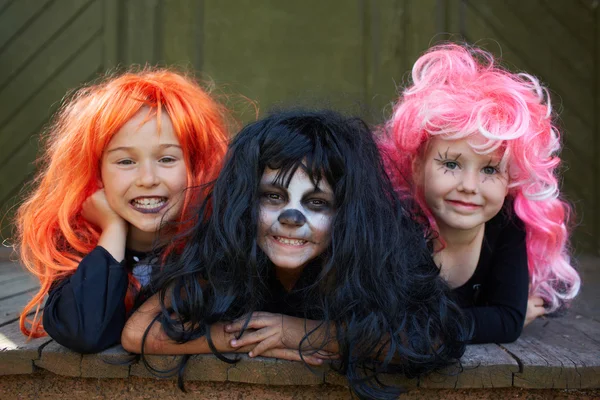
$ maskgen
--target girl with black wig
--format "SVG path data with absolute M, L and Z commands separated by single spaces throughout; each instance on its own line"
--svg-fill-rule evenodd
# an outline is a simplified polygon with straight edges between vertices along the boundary
M 160 290 L 134 313 L 123 332 L 122 343 L 128 351 L 145 354 L 178 354 L 213 353 L 226 362 L 236 362 L 222 353 L 245 352 L 251 357 L 264 356 L 320 364 L 322 359 L 335 358 L 334 364 L 347 378 L 355 393 L 364 398 L 396 397 L 402 390 L 381 384 L 377 377 L 379 372 L 400 372 L 412 376 L 453 363 L 462 355 L 467 334 L 459 308 L 448 297 L 448 289 L 431 257 L 422 227 L 416 224 L 407 211 L 411 208 L 399 200 L 388 179 L 370 130 L 360 119 L 344 117 L 334 112 L 289 111 L 275 114 L 245 127 L 230 144 L 223 169 L 199 211 L 198 220 L 187 237 L 182 252 L 170 258 L 153 285 Z

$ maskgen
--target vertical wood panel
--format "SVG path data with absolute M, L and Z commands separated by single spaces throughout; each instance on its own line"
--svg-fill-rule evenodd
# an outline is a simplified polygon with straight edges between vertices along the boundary
M 596 16 L 595 25 L 596 46 L 594 45 L 596 77 L 596 94 L 594 98 L 594 108 L 596 112 L 595 128 L 596 168 L 595 184 L 596 188 L 596 196 L 594 204 L 590 204 L 596 210 L 596 217 L 594 221 L 596 226 L 595 235 L 595 247 L 596 254 L 600 254 L 600 211 L 598 211 L 600 208 L 600 112 L 597 111 L 600 110 L 600 6 L 596 1 L 595 18 Z
M 339 3 L 310 0 L 299 2 L 282 2 L 274 0 L 245 0 L 234 2 L 205 2 L 204 71 L 219 84 L 252 99 L 260 99 L 260 111 L 265 111 L 278 104 L 292 104 L 301 99 L 316 107 L 320 104 L 314 102 L 325 98 L 335 107 L 352 111 L 365 97 L 363 64 L 360 60 L 364 51 L 360 17 L 358 1 L 346 2 L 344 7 L 340 7 Z M 254 115 L 250 111 L 246 120 L 253 119 Z
M 104 67 L 107 69 L 112 69 L 118 66 L 120 54 L 120 38 L 122 34 L 122 8 L 120 0 L 103 0 L 104 5 L 103 10 L 103 29 L 104 39 L 103 56 Z
M 560 121 L 564 147 L 561 157 L 565 163 L 562 190 L 568 200 L 574 202 L 577 227 L 572 240 L 580 252 L 598 248 L 600 229 L 600 190 L 598 186 L 600 171 L 596 154 L 598 147 L 589 144 L 598 142 L 597 114 L 598 102 L 597 76 L 598 72 L 597 50 L 599 41 L 594 39 L 595 45 L 589 46 L 588 42 L 579 40 L 568 28 L 577 22 L 568 19 L 574 16 L 589 15 L 590 9 L 571 3 L 570 12 L 563 15 L 556 13 L 561 8 L 568 8 L 565 2 L 558 1 L 550 7 L 541 0 L 524 2 L 491 0 L 466 0 L 465 19 L 465 34 L 468 41 L 483 47 L 502 58 L 501 62 L 515 72 L 525 71 L 537 76 L 550 88 L 554 107 L 560 112 Z M 454 33 L 459 26 L 460 8 L 450 7 L 446 2 L 449 30 Z M 583 18 L 580 28 L 589 27 L 581 33 L 593 38 L 588 19 Z
M 204 1 L 188 1 L 169 2 L 163 14 L 164 20 L 164 33 L 160 39 L 162 43 L 163 55 L 163 59 L 166 65 L 176 65 L 184 67 L 191 70 L 201 70 L 202 66 L 203 40 L 203 13 Z
M 408 0 L 389 0 L 384 2 L 367 2 L 366 12 L 369 23 L 369 28 L 365 34 L 365 51 L 367 63 L 366 96 L 370 110 L 368 117 L 373 123 L 381 123 L 388 117 L 391 111 L 391 105 L 397 96 L 397 86 L 403 84 L 409 64 L 407 57 L 407 40 Z
M 162 0 L 147 0 L 142 2 L 135 0 L 127 0 L 125 3 L 125 15 L 126 26 L 125 33 L 126 37 L 125 42 L 125 46 L 126 50 L 123 61 L 125 65 L 134 64 L 155 64 L 161 59 L 160 48 L 157 44 L 156 38 L 160 35 L 160 29 L 163 23 L 157 23 L 163 17 L 161 13 L 162 5 Z

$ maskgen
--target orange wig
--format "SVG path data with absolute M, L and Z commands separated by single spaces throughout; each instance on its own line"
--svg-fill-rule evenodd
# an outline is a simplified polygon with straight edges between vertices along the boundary
M 127 72 L 121 75 L 109 77 L 101 83 L 83 87 L 65 101 L 49 128 L 45 150 L 41 158 L 41 170 L 33 183 L 34 189 L 18 210 L 16 221 L 20 258 L 25 267 L 39 278 L 42 287 L 25 307 L 20 317 L 20 330 L 29 337 L 40 337 L 45 335 L 41 322 L 41 305 L 53 282 L 71 274 L 76 270 L 82 258 L 97 245 L 100 233 L 97 228 L 85 220 L 81 213 L 83 201 L 99 188 L 101 156 L 115 133 L 144 106 L 149 107 L 159 117 L 164 110 L 169 116 L 183 151 L 186 165 L 188 186 L 194 186 L 214 180 L 218 173 L 227 147 L 228 133 L 224 108 L 216 102 L 191 79 L 174 72 L 162 69 L 147 69 L 137 72 Z M 192 191 L 186 191 L 181 218 L 185 215 L 192 201 Z M 27 318 L 34 311 L 33 319 Z

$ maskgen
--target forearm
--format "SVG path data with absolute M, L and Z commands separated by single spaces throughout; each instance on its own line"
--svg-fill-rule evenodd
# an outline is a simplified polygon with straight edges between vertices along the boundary
M 135 312 L 131 315 L 122 332 L 121 341 L 124 348 L 133 353 L 141 353 L 143 343 L 145 354 L 207 354 L 212 353 L 206 335 L 183 343 L 178 343 L 169 337 L 156 317 L 162 309 L 158 295 L 154 295 L 149 299 Z M 235 337 L 234 333 L 225 332 L 223 323 L 217 323 L 210 327 L 211 340 L 216 350 L 223 353 L 230 352 L 246 352 L 254 348 L 248 346 L 233 348 L 230 343 Z M 164 299 L 168 302 L 168 296 Z M 169 307 L 169 303 L 164 306 Z

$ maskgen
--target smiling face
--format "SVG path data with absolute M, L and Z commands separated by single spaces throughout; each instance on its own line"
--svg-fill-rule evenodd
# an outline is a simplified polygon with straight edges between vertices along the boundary
M 308 175 L 300 167 L 294 174 L 287 189 L 276 181 L 278 170 L 266 168 L 263 174 L 260 185 L 260 217 L 258 231 L 258 245 L 274 264 L 277 268 L 290 270 L 302 268 L 311 260 L 323 253 L 331 242 L 330 228 L 334 212 L 334 195 L 330 186 L 323 178 L 316 188 Z
M 447 234 L 453 230 L 470 230 L 480 228 L 500 211 L 502 207 L 507 194 L 508 176 L 505 171 L 500 171 L 500 157 L 492 155 L 481 155 L 474 152 L 466 139 L 448 141 L 438 138 L 433 138 L 428 144 L 421 165 L 415 168 L 415 173 L 424 193 L 425 200 L 437 222 L 441 232 Z
M 173 129 L 170 118 L 163 111 L 159 134 L 156 115 L 144 122 L 148 117 L 149 109 L 144 107 L 114 135 L 104 152 L 101 164 L 102 182 L 109 205 L 115 212 L 130 224 L 128 245 L 138 249 L 152 243 L 161 223 L 175 219 L 181 211 L 183 192 L 187 185 L 187 172 L 182 150 Z

